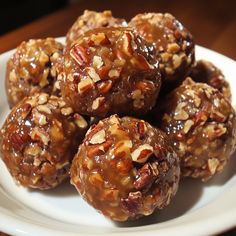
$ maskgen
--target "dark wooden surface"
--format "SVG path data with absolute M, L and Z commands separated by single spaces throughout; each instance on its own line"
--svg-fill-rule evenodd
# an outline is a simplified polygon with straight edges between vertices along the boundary
M 14 31 L 0 37 L 0 53 L 16 47 L 21 41 L 31 38 L 37 38 L 49 36 L 61 36 L 65 35 L 67 31 L 78 15 L 82 13 L 84 9 L 100 10 L 111 9 L 115 16 L 124 17 L 128 19 L 140 12 L 148 12 L 152 11 L 161 12 L 169 12 L 176 16 L 192 33 L 195 37 L 196 43 L 219 52 L 236 60 L 236 0 L 225 0 L 227 1 L 217 0 L 192 1 L 186 0 L 173 1 L 159 0 L 138 0 L 134 1 L 114 0 L 96 0 L 98 1 L 90 0 L 88 1 L 84 1 L 52 14 L 31 23 Z
M 86 9 L 99 11 L 107 9 L 111 9 L 114 16 L 126 18 L 128 20 L 138 13 L 143 12 L 170 12 L 186 26 L 192 33 L 195 38 L 196 43 L 219 52 L 236 60 L 236 0 L 228 0 L 224 1 L 220 0 L 203 0 L 197 1 L 181 0 L 177 1 L 155 0 L 138 0 L 134 1 L 114 0 L 91 0 L 87 1 L 82 1 L 76 4 L 40 19 L 5 35 L 0 36 L 0 54 L 15 47 L 20 44 L 23 40 L 27 40 L 31 38 L 41 38 L 51 36 L 53 37 L 64 36 L 69 28 L 78 16 Z M 236 228 L 220 235 L 236 235 Z

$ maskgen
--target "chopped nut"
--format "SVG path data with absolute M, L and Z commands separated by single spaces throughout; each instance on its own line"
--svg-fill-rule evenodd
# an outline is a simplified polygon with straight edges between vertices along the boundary
M 38 111 L 37 109 L 33 109 L 32 111 L 33 117 L 34 122 L 39 125 L 43 125 L 47 124 L 47 121 L 46 116 L 39 112 Z
M 139 89 L 135 89 L 137 90 L 132 91 L 131 95 L 132 99 L 137 100 L 145 99 L 144 98 L 144 97 L 141 90 Z
M 90 67 L 88 67 L 87 70 L 88 74 L 93 81 L 95 83 L 101 80 L 99 76 L 96 72 L 94 68 Z
M 43 105 L 43 104 L 47 103 L 49 96 L 48 94 L 44 93 L 43 93 L 39 95 L 38 99 L 38 103 L 39 105 Z
M 64 139 L 65 138 L 64 135 L 62 125 L 62 123 L 55 119 L 52 120 L 52 125 L 50 129 L 50 136 L 52 137 L 52 141 L 53 140 L 59 141 Z
M 217 124 L 219 125 L 213 124 L 209 124 L 206 129 L 206 137 L 208 137 L 210 139 L 214 139 L 221 136 L 227 132 L 227 130 L 224 126 L 223 124 Z
M 59 101 L 58 99 L 59 108 L 63 108 L 66 104 L 65 101 L 64 101 L 60 99 Z
M 12 135 L 11 133 L 10 139 L 9 139 L 14 149 L 21 151 L 24 147 L 24 145 L 29 138 L 28 134 L 20 133 L 13 133 Z
M 97 172 L 92 172 L 89 177 L 89 181 L 93 186 L 97 187 L 101 187 L 103 183 L 103 179 L 101 175 Z
M 61 111 L 62 115 L 67 116 L 68 116 L 73 113 L 73 109 L 70 107 L 64 107 L 66 108 L 62 108 Z
M 142 137 L 144 135 L 147 130 L 147 128 L 145 124 L 145 121 L 140 121 L 140 123 L 139 121 L 137 125 L 138 131 L 138 132 Z
M 102 45 L 109 44 L 110 42 L 106 35 L 103 33 L 97 33 L 99 34 L 94 34 L 91 36 L 91 40 L 93 41 L 95 45 Z
M 130 153 L 130 149 L 132 148 L 132 144 L 133 145 L 131 140 L 120 140 L 122 141 L 118 141 L 115 146 L 114 149 L 114 154 L 116 157 L 120 157 L 122 153 L 122 156 L 126 156 L 125 155 Z
M 108 80 L 108 81 L 103 82 L 98 85 L 98 88 L 101 93 L 105 93 L 109 92 L 110 88 L 111 90 L 112 85 L 112 81 Z
M 43 71 L 43 73 L 39 81 L 40 81 L 39 84 L 41 88 L 42 86 L 42 88 L 49 84 L 48 78 L 49 72 L 49 68 L 45 68 Z
M 87 50 L 83 47 L 77 44 L 76 44 L 71 48 L 70 53 L 71 57 L 81 66 L 86 65 L 89 63 L 89 58 Z
M 104 189 L 102 197 L 102 199 L 106 201 L 117 202 L 117 201 L 119 194 L 119 190 L 113 189 Z
M 49 136 L 47 132 L 44 132 L 46 131 L 42 129 L 37 127 L 35 127 L 31 130 L 30 134 L 30 138 L 31 136 L 32 140 L 41 141 L 44 145 L 48 145 L 49 141 L 50 141 Z
M 133 50 L 132 43 L 133 37 L 131 33 L 127 32 L 123 35 L 123 48 L 124 52 L 128 55 L 132 55 L 133 54 Z
M 146 162 L 149 157 L 153 152 L 153 147 L 148 144 L 144 144 L 140 146 L 131 153 L 132 160 L 135 162 L 142 163 Z
M 194 98 L 194 103 L 196 107 L 199 107 L 201 103 L 201 99 L 196 95 Z
M 34 157 L 38 155 L 42 152 L 42 148 L 40 146 L 36 145 L 31 145 L 33 146 L 27 146 L 24 150 L 24 155 L 27 155 L 34 156 Z
M 187 120 L 184 125 L 184 126 L 183 130 L 185 134 L 188 133 L 188 132 L 194 124 L 195 123 L 191 120 Z
M 111 117 L 110 115 L 109 122 L 111 124 L 119 124 L 120 123 L 119 120 L 116 115 L 112 115 Z
M 166 52 L 160 54 L 161 56 L 161 58 L 163 62 L 167 62 L 169 59 L 171 55 L 172 54 L 170 54 Z
M 101 57 L 99 56 L 94 56 L 93 59 L 93 66 L 96 68 L 101 68 L 99 67 L 103 66 L 103 61 Z
M 174 119 L 177 120 L 184 120 L 188 119 L 188 114 L 182 109 L 188 104 L 185 102 L 182 102 L 178 103 L 178 104 L 175 110 L 175 114 Z
M 210 171 L 212 175 L 214 175 L 216 171 L 218 166 L 219 166 L 220 163 L 218 159 L 214 158 L 208 160 L 208 165 L 209 171 Z
M 39 112 L 43 112 L 47 114 L 52 114 L 51 109 L 46 105 L 39 105 L 36 107 Z
M 47 54 L 43 51 L 41 51 L 39 58 L 39 60 L 40 64 L 45 65 L 49 60 L 49 58 Z
M 78 127 L 83 129 L 87 127 L 88 125 L 88 124 L 84 118 L 80 115 L 76 113 L 74 115 L 75 122 Z
M 86 77 L 82 79 L 78 84 L 78 90 L 79 94 L 83 94 L 88 91 L 90 90 L 94 87 L 94 83 L 93 82 L 89 77 Z
M 173 53 L 177 53 L 180 49 L 180 46 L 176 43 L 170 43 L 172 44 L 168 44 L 167 47 L 167 52 Z
M 10 70 L 9 76 L 9 80 L 12 82 L 17 82 L 17 78 L 16 74 L 14 70 L 12 70 L 11 72 Z
M 140 207 L 142 203 L 142 193 L 139 191 L 135 192 L 130 192 L 128 198 L 122 199 L 121 198 L 121 203 L 124 208 L 129 212 L 136 212 Z
M 105 135 L 106 135 L 104 130 L 101 130 L 99 131 L 93 135 L 89 142 L 91 144 L 101 144 L 105 142 L 106 140 Z
M 188 113 L 182 109 L 181 109 L 177 111 L 176 110 L 174 117 L 175 120 L 187 120 L 189 117 Z
M 96 110 L 104 103 L 105 99 L 105 97 L 99 97 L 95 99 L 92 104 L 92 110 Z
M 172 59 L 173 61 L 173 63 L 174 69 L 178 68 L 181 64 L 182 60 L 181 62 L 181 59 L 178 55 L 174 54 Z
M 57 60 L 60 56 L 61 55 L 57 52 L 54 52 L 52 56 L 50 58 L 51 61 L 57 61 Z
M 138 177 L 135 181 L 134 183 L 134 187 L 138 190 L 140 190 L 148 186 L 148 185 L 150 186 L 154 180 L 155 179 L 154 176 L 151 166 L 149 163 L 146 163 L 142 168 L 138 170 Z
M 108 72 L 108 76 L 113 79 L 116 78 L 118 78 L 120 75 L 120 71 L 116 69 L 112 69 Z

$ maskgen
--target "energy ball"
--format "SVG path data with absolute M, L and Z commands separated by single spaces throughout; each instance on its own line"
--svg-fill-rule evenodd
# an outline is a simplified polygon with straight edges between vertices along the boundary
M 83 14 L 84 15 L 79 16 L 68 32 L 66 36 L 66 45 L 70 47 L 73 43 L 75 41 L 82 35 L 87 31 L 90 30 L 97 28 L 104 27 L 118 27 L 127 26 L 127 22 L 123 19 L 118 18 L 114 18 L 111 11 L 107 10 L 102 12 L 97 12 L 93 11 L 85 10 Z
M 73 112 L 72 108 L 68 107 L 62 99 L 55 96 L 50 96 L 45 93 L 41 93 L 25 98 L 14 107 L 4 124 L 0 132 L 0 150 L 2 159 L 5 163 L 9 171 L 17 183 L 25 187 L 34 188 L 44 190 L 52 188 L 60 184 L 63 180 L 67 178 L 72 159 L 76 152 L 79 144 L 81 143 L 87 127 L 87 123 L 82 116 Z
M 155 104 L 161 85 L 161 79 L 157 62 L 153 57 L 153 47 L 148 44 L 130 29 L 124 27 L 122 28 L 101 28 L 89 31 L 76 41 L 75 45 L 65 53 L 64 60 L 64 71 L 57 77 L 60 81 L 62 95 L 69 106 L 73 107 L 73 109 L 81 114 L 98 117 L 104 117 L 110 114 L 129 115 L 141 116 L 149 111 Z
M 203 181 L 207 181 L 217 173 L 222 171 L 229 159 L 235 149 L 236 131 L 236 123 L 235 112 L 230 103 L 219 91 L 204 83 L 196 83 L 188 77 L 182 84 L 172 92 L 162 101 L 161 110 L 157 114 L 156 123 L 167 133 L 176 149 L 176 151 L 181 161 L 181 171 L 183 176 L 189 176 L 195 178 L 199 178 Z M 158 115 L 161 114 L 161 119 Z M 160 124 L 157 123 L 161 120 Z
M 56 84 L 57 70 L 57 62 L 62 58 L 63 45 L 52 38 L 47 38 L 45 39 L 32 39 L 26 42 L 22 42 L 17 48 L 16 51 L 10 59 L 8 60 L 5 80 L 7 96 L 9 105 L 11 108 L 19 102 L 25 97 L 38 92 L 45 92 L 50 94 L 54 92 L 56 94 L 58 91 L 58 84 Z
M 163 86 L 171 86 L 181 83 L 181 78 L 185 78 L 186 71 L 192 65 L 195 60 L 195 51 L 194 46 L 195 46 L 193 38 L 189 31 L 178 21 L 175 17 L 168 13 L 163 14 L 161 13 L 146 13 L 142 14 L 138 14 L 129 22 L 129 26 L 134 27 L 143 37 L 146 41 L 153 44 L 156 50 L 156 56 L 161 64 L 159 64 L 163 79 Z
M 134 118 L 128 117 L 119 118 L 116 114 L 101 121 L 96 125 L 92 126 L 87 133 L 83 142 L 80 146 L 78 152 L 73 160 L 70 172 L 71 174 L 71 182 L 77 189 L 83 198 L 96 209 L 110 219 L 117 221 L 123 221 L 135 219 L 152 214 L 155 209 L 161 209 L 168 205 L 175 194 L 178 188 L 180 172 L 179 161 L 167 138 L 163 132 L 153 127 L 145 121 Z
M 194 81 L 199 82 L 207 83 L 208 84 L 214 88 L 218 89 L 224 96 L 230 100 L 231 100 L 231 92 L 229 84 L 225 79 L 225 78 L 221 70 L 218 68 L 212 63 L 208 61 L 204 60 L 200 60 L 196 62 L 196 63 L 190 71 L 189 75 Z

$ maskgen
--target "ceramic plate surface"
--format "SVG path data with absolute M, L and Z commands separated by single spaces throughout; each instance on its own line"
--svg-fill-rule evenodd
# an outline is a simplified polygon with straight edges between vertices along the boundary
M 95 234 L 110 235 L 162 235 L 193 235 L 212 234 L 226 230 L 232 227 L 236 226 L 236 206 L 235 202 L 236 190 L 236 155 L 233 155 L 229 163 L 223 173 L 217 175 L 212 181 L 205 183 L 201 183 L 195 180 L 187 179 L 182 182 L 176 196 L 168 207 L 150 216 L 133 222 L 125 223 L 115 223 L 105 218 L 94 210 L 80 198 L 73 186 L 67 182 L 55 189 L 42 192 L 38 191 L 31 191 L 15 185 L 6 168 L 0 159 L 0 231 L 15 235 L 55 235 L 59 236 L 64 235 L 91 235 Z M 233 96 L 233 104 L 236 105 L 236 90 L 234 89 L 236 77 L 236 62 L 222 55 L 197 45 L 196 50 L 196 56 L 198 60 L 202 58 L 212 62 L 223 71 L 232 88 Z M 9 111 L 6 98 L 4 86 L 4 82 L 6 62 L 13 52 L 11 51 L 0 55 L 0 125 L 2 125 Z

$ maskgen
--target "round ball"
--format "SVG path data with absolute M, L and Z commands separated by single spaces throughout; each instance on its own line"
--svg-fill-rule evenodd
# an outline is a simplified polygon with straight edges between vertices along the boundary
M 189 78 L 187 78 L 182 85 L 177 88 L 172 92 L 162 101 L 161 108 L 157 114 L 156 123 L 167 133 L 176 149 L 176 151 L 181 161 L 181 171 L 183 176 L 189 176 L 195 178 L 199 178 L 205 181 L 209 179 L 217 173 L 222 171 L 229 159 L 235 149 L 236 131 L 236 123 L 235 112 L 230 103 L 219 91 L 204 83 L 196 83 Z M 161 120 L 161 124 L 157 123 Z M 158 116 L 161 114 L 161 118 Z
M 110 114 L 131 115 L 139 116 L 144 114 L 154 106 L 161 86 L 161 79 L 157 67 L 157 61 L 153 59 L 153 47 L 148 45 L 144 40 L 135 34 L 130 28 L 101 28 L 89 31 L 76 41 L 75 45 L 65 53 L 64 62 L 64 71 L 60 74 L 58 78 L 61 82 L 61 87 L 62 95 L 67 103 L 74 108 L 73 109 L 81 114 L 100 117 L 104 117 Z
M 66 36 L 66 43 L 69 47 L 82 35 L 87 31 L 90 30 L 97 28 L 104 27 L 118 27 L 127 26 L 126 20 L 118 18 L 114 18 L 112 15 L 112 12 L 107 10 L 102 12 L 97 12 L 93 11 L 85 10 L 83 14 L 84 15 L 79 16 L 72 26 L 69 30 Z
M 55 83 L 57 75 L 57 63 L 61 58 L 63 49 L 63 45 L 57 42 L 52 38 L 45 39 L 38 39 L 36 40 L 32 39 L 26 42 L 22 42 L 17 48 L 16 51 L 11 58 L 7 61 L 7 68 L 5 80 L 7 96 L 9 105 L 11 108 L 15 105 L 25 97 L 37 92 L 56 93 L 59 86 Z
M 177 191 L 180 173 L 179 160 L 176 155 L 163 132 L 153 127 L 145 121 L 129 117 L 120 118 L 115 115 L 101 121 L 96 125 L 92 126 L 88 132 L 73 161 L 71 168 L 71 182 L 77 189 L 83 198 L 96 209 L 112 220 L 121 221 L 129 220 L 152 214 L 155 209 L 161 209 L 170 203 L 170 201 Z
M 226 81 L 225 77 L 220 69 L 210 62 L 205 60 L 198 60 L 195 65 L 191 68 L 189 76 L 195 81 L 198 82 L 206 83 L 214 88 L 218 89 L 224 96 L 230 100 L 231 100 L 232 94 L 231 96 L 231 91 L 229 83 Z
M 66 106 L 64 101 L 60 98 L 53 96 L 49 97 L 47 93 L 40 93 L 24 99 L 15 106 L 12 110 L 4 124 L 0 132 L 0 146 L 1 156 L 11 174 L 17 183 L 26 187 L 34 188 L 43 190 L 55 187 L 68 177 L 68 171 L 70 167 L 71 161 L 86 131 L 87 123 L 82 116 L 74 112 L 71 108 Z
M 164 14 L 160 13 L 146 13 L 142 14 L 138 14 L 129 22 L 129 26 L 134 27 L 143 37 L 146 41 L 153 44 L 156 50 L 156 56 L 160 64 L 160 69 L 162 74 L 164 86 L 172 86 L 181 82 L 180 78 L 184 78 L 187 70 L 191 66 L 195 59 L 194 44 L 193 38 L 189 31 L 173 16 L 167 13 Z

